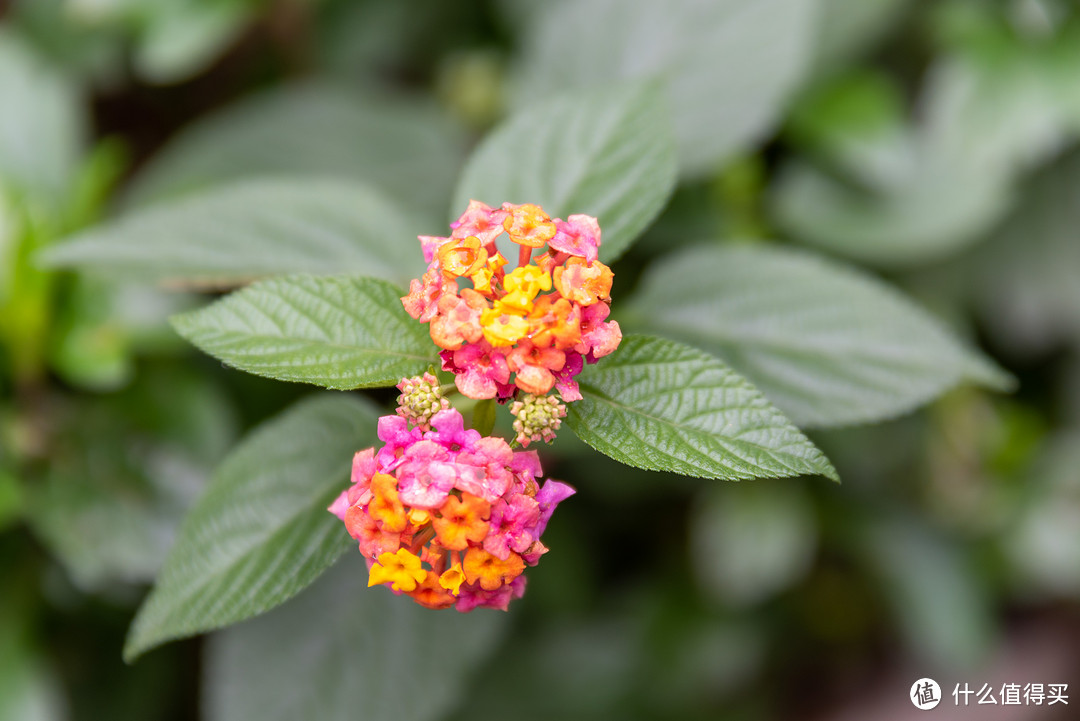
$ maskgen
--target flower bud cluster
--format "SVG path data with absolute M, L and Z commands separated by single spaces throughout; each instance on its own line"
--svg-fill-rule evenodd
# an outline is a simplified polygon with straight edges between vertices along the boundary
M 430 420 L 437 412 L 450 409 L 450 402 L 442 396 L 441 389 L 437 379 L 431 373 L 425 373 L 423 377 L 402 379 L 396 386 L 401 392 L 398 398 L 397 414 L 422 430 L 428 430 L 430 426 Z
M 532 442 L 542 441 L 548 443 L 553 441 L 564 417 L 566 416 L 566 406 L 553 396 L 539 396 L 528 394 L 522 400 L 514 402 L 510 408 L 510 413 L 516 417 L 512 428 L 517 433 L 516 440 L 521 446 L 526 447 Z

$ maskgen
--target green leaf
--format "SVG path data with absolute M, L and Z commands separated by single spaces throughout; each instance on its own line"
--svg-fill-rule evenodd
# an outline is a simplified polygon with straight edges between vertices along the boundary
M 804 487 L 798 484 L 761 482 L 752 484 L 714 485 L 706 489 L 691 520 L 691 549 L 694 556 L 693 569 L 698 580 L 711 596 L 725 603 L 747 607 L 758 604 L 793 586 L 808 574 L 814 561 L 817 543 L 817 530 L 813 504 Z
M 948 668 L 977 668 L 995 644 L 995 616 L 991 594 L 978 563 L 965 552 L 962 544 L 955 539 L 944 536 L 919 519 L 886 513 L 859 525 L 850 545 L 863 559 L 866 575 L 878 581 L 880 597 L 886 599 L 894 616 L 894 622 L 911 651 L 925 662 L 933 662 Z
M 1080 221 L 1080 153 L 1072 152 L 1032 179 L 1014 213 L 990 237 L 986 243 L 958 261 L 959 268 L 969 274 L 982 320 L 989 330 L 1015 354 L 1037 357 L 1080 338 L 1080 285 L 1076 282 L 1080 269 L 1080 246 L 1076 236 Z
M 151 581 L 160 569 L 184 514 L 190 509 L 215 463 L 222 457 L 234 434 L 234 419 L 220 387 L 189 371 L 151 367 L 143 369 L 133 385 L 119 393 L 85 398 L 55 407 L 52 422 L 57 425 L 46 472 L 23 485 L 25 520 L 81 590 L 101 591 L 119 582 L 142 583 Z
M 604 232 L 600 258 L 607 263 L 617 258 L 661 210 L 674 188 L 676 169 L 675 147 L 662 95 L 654 85 L 635 85 L 580 93 L 545 102 L 542 107 L 528 107 L 491 134 L 469 160 L 456 190 L 452 214 L 456 217 L 472 198 L 496 207 L 505 201 L 540 204 L 553 218 L 581 212 L 597 217 Z
M 627 336 L 615 353 L 583 371 L 578 379 L 583 399 L 568 405 L 567 424 L 587 444 L 625 464 L 650 470 L 669 471 L 692 476 L 729 480 L 819 474 L 838 481 L 836 471 L 820 451 L 748 382 L 715 358 L 693 348 L 668 340 L 643 336 Z
M 281 721 L 313 717 L 325 721 L 431 721 L 442 718 L 464 699 L 470 677 L 501 637 L 508 616 L 484 611 L 467 614 L 430 611 L 383 588 L 366 588 L 367 571 L 358 553 L 339 564 L 306 593 L 271 614 L 213 636 L 207 646 L 203 707 L 208 721 Z
M 1026 498 L 1019 505 L 1016 519 L 1003 534 L 1002 544 L 1017 586 L 1028 596 L 1080 599 L 1080 477 L 1075 473 L 1080 457 L 1080 430 L 1074 425 L 1051 436 L 1029 471 L 1024 474 Z
M 784 105 L 809 64 L 813 51 L 817 3 L 806 0 L 678 0 L 661 4 L 647 0 L 574 0 L 544 3 L 534 22 L 524 23 L 526 50 L 516 99 L 523 111 L 536 111 L 547 95 L 570 88 L 602 88 L 626 79 L 659 78 L 664 84 L 674 119 L 682 172 L 703 176 L 764 137 L 779 118 Z
M 911 172 L 914 150 L 901 88 L 897 80 L 884 72 L 858 68 L 842 73 L 835 73 L 803 96 L 789 115 L 786 128 L 788 139 L 809 155 L 823 160 L 834 174 L 839 173 L 867 191 L 887 192 L 903 182 Z
M 1018 177 L 1058 151 L 1077 132 L 1080 98 L 1073 81 L 1080 69 L 1080 23 L 1073 19 L 1052 32 L 1015 32 L 992 4 L 943 4 L 960 10 L 963 32 L 976 31 L 974 39 L 960 42 L 930 68 L 918 101 L 918 120 L 905 130 L 906 145 L 897 142 L 896 133 L 882 134 L 875 140 L 866 137 L 861 154 L 871 160 L 889 160 L 895 177 L 887 187 L 867 188 L 857 181 L 867 174 L 860 169 L 839 178 L 804 161 L 795 161 L 784 168 L 773 190 L 773 205 L 780 224 L 790 235 L 838 254 L 884 267 L 902 267 L 936 261 L 980 240 L 1009 209 Z M 849 128 L 833 128 L 838 135 L 850 135 Z
M 6 530 L 23 513 L 23 492 L 19 481 L 11 471 L 0 465 L 0 532 Z
M 194 3 L 180 2 L 157 2 L 143 6 L 142 30 L 132 58 L 137 74 L 152 83 L 161 84 L 178 83 L 206 70 L 215 58 L 239 32 L 253 10 L 248 2 L 223 1 Z
M 325 510 L 331 501 L 347 486 L 352 455 L 362 447 L 374 443 L 378 411 L 358 398 L 328 394 L 306 399 L 249 434 L 218 468 L 206 490 L 185 520 L 155 586 L 138 613 L 130 629 L 124 652 L 129 661 L 151 648 L 169 640 L 203 632 L 257 615 L 291 598 L 318 577 L 350 545 L 340 521 Z
M 818 28 L 815 64 L 821 71 L 828 71 L 849 62 L 866 51 L 879 46 L 884 35 L 903 26 L 903 15 L 913 3 L 909 0 L 822 0 Z
M 783 168 L 773 187 L 771 202 L 779 225 L 794 237 L 825 250 L 875 266 L 904 268 L 940 260 L 974 242 L 1008 210 L 1013 198 L 1008 176 L 996 168 L 991 171 L 948 161 L 939 148 L 898 146 L 872 153 L 913 165 L 894 186 L 884 191 L 872 191 L 838 179 L 804 161 L 793 161 Z
M 69 717 L 65 708 L 64 691 L 58 676 L 46 661 L 44 650 L 35 642 L 31 630 L 36 624 L 36 611 L 26 597 L 24 590 L 32 587 L 33 583 L 24 573 L 13 577 L 6 576 L 5 598 L 0 600 L 0 626 L 4 631 L 0 636 L 0 721 L 60 721 Z
M 461 128 L 433 104 L 395 96 L 360 93 L 347 86 L 313 82 L 280 88 L 247 98 L 194 123 L 160 151 L 136 177 L 126 199 L 129 205 L 140 206 L 242 178 L 280 174 L 342 178 L 365 182 L 412 210 L 419 207 L 426 215 L 440 220 L 465 153 L 465 137 Z
M 338 390 L 394 385 L 403 377 L 421 374 L 436 357 L 436 349 L 429 336 L 427 326 L 412 319 L 402 307 L 400 289 L 384 281 L 360 277 L 319 277 L 298 275 L 264 280 L 234 293 L 207 307 L 172 318 L 176 331 L 205 352 L 238 369 L 279 380 L 311 383 Z
M 973 380 L 999 389 L 1010 385 L 1009 377 L 986 358 L 961 344 L 924 310 L 878 280 L 804 252 L 764 247 L 700 247 L 687 250 L 650 269 L 626 314 L 629 325 L 694 344 L 725 360 L 747 377 L 800 426 L 838 426 L 879 420 L 908 412 L 962 381 Z
M 41 59 L 18 37 L 8 30 L 1 30 L 0 35 L 0 169 L 0 185 L 9 182 L 23 190 L 58 200 L 66 189 L 77 164 L 84 132 L 79 96 L 73 83 Z
M 97 390 L 107 390 L 121 387 L 129 380 L 133 370 L 130 343 L 122 324 L 111 312 L 119 294 L 114 286 L 92 276 L 75 276 L 66 291 L 64 301 L 58 305 L 49 357 L 50 365 L 65 381 L 74 385 Z
M 134 278 L 210 287 L 240 284 L 261 276 L 293 272 L 331 273 L 354 272 L 405 282 L 422 271 L 420 248 L 402 213 L 391 201 L 364 185 L 348 181 L 280 178 L 244 181 L 141 211 L 92 229 L 48 249 L 41 259 L 52 267 L 80 267 Z

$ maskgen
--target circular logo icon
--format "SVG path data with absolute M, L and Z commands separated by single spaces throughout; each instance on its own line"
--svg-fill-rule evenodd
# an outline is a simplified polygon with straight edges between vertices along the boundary
M 929 710 L 935 708 L 941 702 L 941 689 L 938 683 L 932 679 L 928 678 L 922 678 L 915 682 L 911 687 L 910 698 L 914 706 L 921 710 Z

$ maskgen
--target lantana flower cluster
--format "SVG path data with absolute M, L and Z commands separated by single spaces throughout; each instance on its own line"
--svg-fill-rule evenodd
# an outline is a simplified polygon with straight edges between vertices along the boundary
M 474 199 L 452 227 L 450 237 L 420 236 L 428 269 L 421 279 L 412 280 L 409 294 L 401 300 L 409 315 L 429 325 L 431 338 L 442 350 L 443 370 L 454 372 L 456 387 L 468 398 L 510 400 L 518 390 L 542 397 L 555 387 L 564 402 L 581 399 L 575 376 L 589 363 L 614 351 L 623 337 L 616 321 L 607 321 L 613 274 L 597 257 L 602 235 L 595 217 L 571 214 L 566 220 L 552 219 L 538 205 L 505 203 L 496 210 Z M 499 252 L 495 240 L 505 232 L 519 247 L 518 267 L 508 270 L 508 260 Z
M 480 606 L 505 610 L 511 600 L 524 594 L 524 568 L 535 565 L 547 550 L 540 538 L 557 504 L 575 492 L 569 485 L 549 479 L 541 485 L 542 470 L 536 451 L 514 451 L 505 440 L 465 429 L 462 416 L 455 408 L 440 409 L 428 416 L 415 408 L 408 412 L 379 418 L 378 435 L 384 446 L 358 451 L 353 460 L 351 485 L 328 509 L 342 519 L 368 562 L 370 586 L 382 584 L 428 608 L 455 608 L 464 613 Z M 432 379 L 414 379 L 403 393 L 404 405 Z M 441 407 L 440 400 L 425 397 L 426 407 Z

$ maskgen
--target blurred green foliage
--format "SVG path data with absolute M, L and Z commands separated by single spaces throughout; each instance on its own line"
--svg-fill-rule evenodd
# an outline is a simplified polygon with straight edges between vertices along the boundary
M 0 11 L 0 575 L 0 721 L 79 719 L 458 718 L 512 713 L 515 718 L 732 719 L 840 718 L 845 710 L 885 719 L 916 677 L 935 675 L 944 687 L 1024 670 L 1016 645 L 1044 635 L 1072 649 L 1080 622 L 1080 136 L 1080 9 L 1066 0 L 738 0 L 662 3 L 389 0 L 15 0 Z M 274 180 L 310 190 L 364 183 L 402 215 L 366 228 L 355 217 L 308 209 L 310 244 L 262 259 L 258 275 L 297 269 L 350 272 L 385 261 L 388 278 L 409 258 L 379 234 L 440 233 L 468 152 L 499 119 L 538 115 L 558 93 L 646 77 L 664 87 L 679 149 L 679 183 L 658 218 L 618 261 L 613 318 L 686 335 L 758 383 L 832 460 L 844 484 L 806 478 L 723 483 L 623 467 L 565 432 L 543 455 L 548 473 L 579 488 L 551 523 L 546 560 L 529 574 L 530 590 L 506 618 L 481 613 L 448 619 L 364 585 L 351 556 L 296 599 L 254 621 L 156 651 L 129 667 L 120 661 L 125 632 L 200 491 L 236 440 L 310 391 L 230 371 L 182 344 L 165 320 L 213 291 L 248 280 L 225 244 L 184 244 L 200 232 L 207 194 Z M 699 269 L 703 258 L 830 256 L 819 266 L 859 265 L 843 278 L 894 285 L 925 308 L 897 311 L 955 334 L 916 376 L 860 358 L 858 342 L 902 337 L 871 311 L 894 301 L 874 294 L 825 304 L 836 284 L 826 283 L 796 302 L 700 304 L 693 334 L 661 316 L 685 289 L 675 279 L 656 289 L 677 248 Z M 139 261 L 81 263 L 79 242 L 114 241 L 119 227 L 134 229 L 118 248 L 150 248 Z M 1080 682 L 1080 658 L 1055 653 L 1053 641 L 1030 652 L 1050 676 L 1009 681 Z M 728 265 L 729 281 L 778 298 L 794 285 Z M 953 385 L 964 377 L 1000 377 L 995 363 L 1019 381 L 1013 396 Z M 266 226 L 257 205 L 228 236 L 245 249 Z M 788 353 L 803 372 L 807 354 L 833 358 L 822 378 L 773 366 Z M 173 271 L 220 273 L 211 284 L 157 285 Z M 182 213 L 186 224 L 172 235 L 154 233 L 155 219 Z M 826 330 L 844 319 L 836 338 L 797 313 L 817 306 Z M 353 235 L 369 245 L 318 256 Z M 886 408 L 863 390 L 902 398 Z M 965 352 L 981 345 L 994 363 Z

